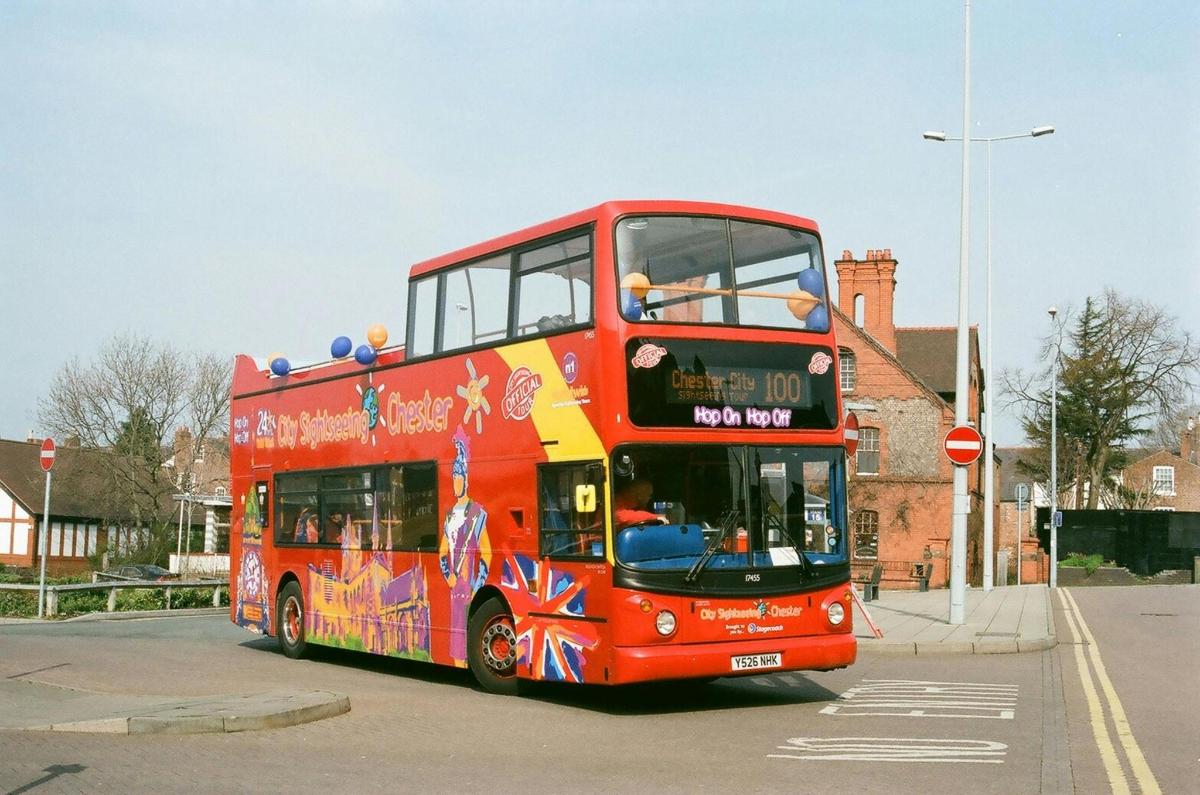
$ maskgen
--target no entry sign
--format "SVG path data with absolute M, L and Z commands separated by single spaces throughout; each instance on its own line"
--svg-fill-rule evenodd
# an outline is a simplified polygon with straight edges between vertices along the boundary
M 56 452 L 56 445 L 52 438 L 47 437 L 41 445 L 40 462 L 41 468 L 48 473 L 52 468 L 54 463 Z
M 944 449 L 948 458 L 956 465 L 970 465 L 981 455 L 983 444 L 982 436 L 971 426 L 956 426 L 947 433 L 944 443 Z
M 859 437 L 859 423 L 855 413 L 849 412 L 846 417 L 844 425 L 844 444 L 847 456 L 853 457 L 856 453 Z

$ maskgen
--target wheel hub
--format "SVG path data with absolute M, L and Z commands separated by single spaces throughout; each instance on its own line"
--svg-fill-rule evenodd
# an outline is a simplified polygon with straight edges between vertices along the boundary
M 285 604 L 285 615 L 284 628 L 287 641 L 291 644 L 296 643 L 300 637 L 301 611 L 299 604 L 295 598 L 289 598 Z
M 517 647 L 517 639 L 511 623 L 506 617 L 500 617 L 487 626 L 482 636 L 483 658 L 488 667 L 499 673 L 508 673 L 515 663 Z

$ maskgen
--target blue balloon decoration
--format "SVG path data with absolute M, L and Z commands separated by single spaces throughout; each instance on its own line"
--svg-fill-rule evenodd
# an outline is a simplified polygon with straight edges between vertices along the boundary
M 636 321 L 640 319 L 642 315 L 643 309 L 641 301 L 629 290 L 622 290 L 622 313 L 627 319 Z
M 289 374 L 290 370 L 290 363 L 286 358 L 280 357 L 270 361 L 270 370 L 277 376 L 285 376 Z
M 827 307 L 823 304 L 817 304 L 809 313 L 805 319 L 805 328 L 812 331 L 824 332 L 828 330 L 829 326 L 829 317 Z
M 797 279 L 798 284 L 801 289 L 806 291 L 818 298 L 824 296 L 824 281 L 822 273 L 818 270 L 814 268 L 809 268 L 799 272 Z
M 377 357 L 375 349 L 369 345 L 363 344 L 356 349 L 354 356 L 356 361 L 360 364 L 365 365 L 369 365 L 375 362 Z
M 333 358 L 338 359 L 348 356 L 351 352 L 353 347 L 350 338 L 345 336 L 339 336 L 333 340 L 330 350 Z

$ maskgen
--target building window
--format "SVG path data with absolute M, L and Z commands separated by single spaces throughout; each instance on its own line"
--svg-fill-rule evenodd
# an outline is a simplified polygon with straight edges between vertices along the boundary
M 854 557 L 860 559 L 876 559 L 878 555 L 878 512 L 866 510 L 860 510 L 855 513 L 854 526 Z
M 839 349 L 839 358 L 840 387 L 842 392 L 850 392 L 854 390 L 856 383 L 856 357 L 853 351 L 846 349 Z
M 856 458 L 856 472 L 860 475 L 874 475 L 879 474 L 880 458 L 880 445 L 879 428 L 861 427 L 859 433 L 859 443 Z
M 204 442 L 197 442 L 195 446 L 194 463 L 203 463 L 205 456 Z
M 853 319 L 855 325 L 861 328 L 865 325 L 865 298 L 863 294 L 858 294 L 854 296 L 853 309 L 854 314 Z
M 1155 494 L 1161 496 L 1175 496 L 1175 472 L 1173 466 L 1154 466 L 1152 474 L 1153 489 Z

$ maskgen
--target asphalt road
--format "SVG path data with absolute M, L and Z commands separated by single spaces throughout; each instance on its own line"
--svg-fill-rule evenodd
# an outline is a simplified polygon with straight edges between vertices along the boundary
M 866 657 L 846 671 L 724 679 L 707 686 L 654 685 L 619 689 L 540 686 L 528 697 L 504 698 L 479 692 L 462 671 L 329 650 L 305 662 L 287 660 L 271 642 L 245 633 L 220 616 L 0 627 L 0 678 L 111 692 L 195 695 L 242 693 L 285 687 L 336 690 L 350 695 L 352 712 L 339 717 L 282 730 L 179 737 L 0 732 L 0 792 L 175 792 L 381 790 L 556 791 L 1003 792 L 1070 791 L 1073 772 L 1078 792 L 1107 791 L 1070 644 L 1044 653 L 926 657 Z M 1196 703 L 1176 698 L 1196 656 L 1195 611 L 1175 618 L 1141 616 L 1141 599 L 1163 598 L 1075 591 L 1147 757 L 1165 792 L 1184 791 L 1195 775 Z M 1120 649 L 1107 647 L 1109 635 L 1138 640 Z M 1092 601 L 1115 599 L 1129 615 Z M 1184 656 L 1173 661 L 1149 650 L 1158 648 Z M 1176 690 L 1164 694 L 1161 681 L 1174 680 Z M 1157 687 L 1145 671 L 1160 669 Z M 1149 725 L 1167 715 L 1159 730 Z
M 1200 791 L 1200 586 L 1159 586 L 1155 587 L 1071 588 L 1053 600 L 1059 644 L 1057 651 L 1064 674 L 1064 692 L 1068 705 L 1072 769 L 1079 792 L 1119 791 L 1123 785 L 1133 792 L 1153 791 L 1154 784 L 1164 793 L 1191 793 Z M 1099 713 L 1093 716 L 1084 682 L 1089 681 Z M 1071 629 L 1064 607 L 1073 603 L 1072 616 L 1078 631 Z M 1101 746 L 1111 745 L 1110 768 L 1106 768 Z M 1145 761 L 1143 769 L 1136 769 L 1139 754 Z M 1123 711 L 1125 727 L 1117 724 Z M 1106 692 L 1105 679 L 1111 686 L 1111 693 Z M 1077 624 L 1081 613 L 1085 627 Z M 1088 642 L 1085 626 L 1094 642 Z

